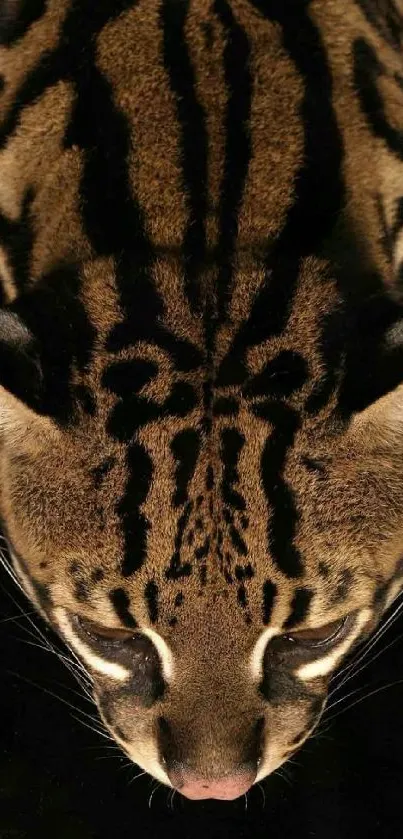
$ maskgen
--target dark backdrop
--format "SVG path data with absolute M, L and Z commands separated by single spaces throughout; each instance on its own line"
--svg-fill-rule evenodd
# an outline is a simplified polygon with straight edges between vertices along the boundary
M 134 778 L 139 772 L 110 743 L 78 720 L 94 725 L 82 712 L 93 715 L 93 708 L 79 695 L 80 688 L 58 657 L 40 646 L 42 641 L 34 633 L 28 618 L 19 614 L 32 609 L 2 572 L 0 576 L 0 839 L 152 839 L 173 836 L 177 839 L 233 839 L 278 839 L 314 837 L 337 839 L 402 837 L 403 771 L 403 617 L 397 617 L 367 656 L 367 666 L 341 688 L 334 698 L 345 697 L 325 717 L 316 736 L 296 755 L 296 760 L 270 778 L 244 798 L 234 802 L 187 802 L 176 793 L 172 802 L 169 791 L 146 776 Z M 36 616 L 35 621 L 47 638 L 55 640 Z

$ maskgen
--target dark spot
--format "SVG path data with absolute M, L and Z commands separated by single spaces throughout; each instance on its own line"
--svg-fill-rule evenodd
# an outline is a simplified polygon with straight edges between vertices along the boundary
M 237 598 L 239 603 L 242 608 L 246 608 L 247 604 L 247 597 L 246 590 L 244 584 L 242 584 L 238 586 L 237 593 Z
M 82 581 L 76 581 L 74 588 L 74 594 L 76 598 L 79 602 L 85 602 L 89 600 L 90 594 L 90 590 L 88 582 Z
M 175 598 L 175 607 L 179 607 L 183 604 L 184 600 L 184 597 L 183 592 L 178 592 Z
M 206 475 L 206 490 L 210 492 L 214 487 L 214 474 L 212 466 L 208 466 L 207 468 Z
M 330 574 L 330 569 L 327 563 L 320 561 L 318 564 L 318 568 L 319 572 L 324 578 L 328 578 Z
M 105 575 L 104 571 L 100 568 L 96 568 L 91 574 L 91 581 L 95 584 L 102 581 L 104 579 Z
M 346 598 L 351 588 L 354 578 L 353 572 L 349 569 L 344 569 L 341 573 L 336 583 L 336 587 L 331 599 L 332 603 L 336 603 Z
M 250 563 L 244 566 L 235 565 L 235 576 L 238 581 L 242 581 L 246 579 L 252 579 L 255 573 Z
M 178 622 L 178 621 L 177 617 L 174 616 L 170 618 L 168 622 L 169 624 L 172 628 L 176 626 Z
M 147 603 L 149 616 L 151 623 L 155 624 L 157 622 L 159 613 L 158 604 L 158 587 L 154 580 L 147 581 L 145 588 L 145 598 Z

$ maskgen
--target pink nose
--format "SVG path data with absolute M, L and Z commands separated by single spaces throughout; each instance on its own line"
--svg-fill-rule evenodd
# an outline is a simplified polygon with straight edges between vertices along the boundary
M 233 800 L 245 794 L 254 782 L 256 776 L 255 772 L 251 771 L 227 776 L 214 780 L 209 780 L 197 776 L 187 772 L 178 783 L 174 783 L 174 778 L 171 779 L 177 790 L 183 795 L 189 799 L 196 800 L 206 799 L 210 798 L 224 800 Z

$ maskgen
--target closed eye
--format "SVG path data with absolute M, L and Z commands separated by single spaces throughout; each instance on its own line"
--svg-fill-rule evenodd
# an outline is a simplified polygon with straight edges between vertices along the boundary
M 133 639 L 136 635 L 135 630 L 130 630 L 122 628 L 106 627 L 91 621 L 82 617 L 76 616 L 75 621 L 81 633 L 86 635 L 93 643 L 108 647 L 119 646 Z
M 275 653 L 290 654 L 294 653 L 307 654 L 317 652 L 324 652 L 329 648 L 342 641 L 347 636 L 351 629 L 355 619 L 354 615 L 350 615 L 319 627 L 303 629 L 290 633 L 285 633 L 274 637 L 269 644 L 270 652 Z

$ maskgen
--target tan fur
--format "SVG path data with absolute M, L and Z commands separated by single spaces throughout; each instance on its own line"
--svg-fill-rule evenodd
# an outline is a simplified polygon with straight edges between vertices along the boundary
M 125 735 L 115 735 L 133 759 L 152 772 L 161 773 L 156 735 L 158 716 L 168 716 L 187 761 L 204 777 L 222 777 L 242 761 L 257 717 L 265 718 L 264 774 L 274 770 L 307 736 L 312 727 L 307 698 L 285 699 L 281 707 L 264 701 L 250 672 L 250 654 L 263 631 L 262 588 L 269 579 L 278 589 L 270 624 L 281 632 L 298 586 L 310 586 L 314 593 L 308 617 L 297 629 L 321 626 L 368 607 L 378 619 L 374 598 L 379 587 L 392 581 L 400 555 L 403 526 L 401 393 L 391 393 L 344 426 L 335 419 L 337 385 L 323 409 L 314 415 L 304 414 L 281 473 L 291 490 L 299 515 L 294 543 L 305 559 L 302 578 L 288 579 L 274 563 L 266 545 L 271 511 L 262 482 L 260 458 L 274 427 L 255 416 L 237 384 L 213 394 L 240 399 L 238 418 L 215 416 L 210 433 L 203 431 L 201 452 L 189 486 L 189 499 L 195 502 L 182 538 L 181 563 L 194 562 L 194 553 L 209 535 L 208 582 L 204 588 L 197 572 L 176 582 L 165 575 L 175 548 L 180 509 L 174 509 L 175 465 L 170 445 L 178 431 L 201 428 L 206 368 L 180 373 L 168 351 L 143 339 L 116 351 L 107 346 L 112 329 L 125 318 L 119 298 L 119 255 L 96 254 L 86 231 L 79 183 L 86 165 L 84 150 L 64 147 L 64 135 L 74 107 L 74 87 L 67 80 L 54 85 L 24 110 L 15 130 L 0 153 L 0 209 L 9 222 L 18 222 L 27 188 L 34 192 L 30 214 L 34 238 L 29 268 L 30 286 L 41 288 L 44 276 L 59 265 L 78 264 L 81 284 L 78 296 L 96 336 L 86 368 L 72 367 L 71 385 L 86 385 L 97 407 L 93 417 L 81 411 L 66 429 L 36 415 L 1 388 L 0 506 L 9 539 L 34 580 L 47 588 L 54 607 L 112 628 L 121 625 L 109 599 L 110 591 L 123 586 L 140 629 L 152 627 L 143 590 L 151 579 L 159 588 L 159 618 L 154 627 L 172 651 L 175 669 L 169 695 L 147 710 L 100 676 L 95 690 L 113 701 L 113 722 Z M 282 351 L 294 351 L 305 359 L 310 379 L 286 401 L 296 411 L 325 371 L 319 337 L 322 319 L 340 305 L 340 291 L 331 267 L 334 259 L 379 272 L 385 285 L 394 288 L 396 266 L 390 263 L 382 246 L 376 195 L 380 195 L 387 222 L 392 224 L 403 180 L 403 165 L 367 127 L 352 79 L 351 44 L 356 37 L 367 38 L 387 70 L 378 85 L 389 123 L 402 132 L 403 92 L 394 75 L 402 72 L 402 56 L 383 41 L 352 0 L 314 0 L 309 12 L 321 35 L 333 82 L 332 101 L 344 145 L 345 207 L 321 254 L 304 256 L 287 324 L 280 334 L 251 346 L 246 359 L 249 375 L 256 375 Z M 163 325 L 178 339 L 186 339 L 203 352 L 204 318 L 187 302 L 182 248 L 190 217 L 181 159 L 181 139 L 175 99 L 164 64 L 159 2 L 143 0 L 105 25 L 96 38 L 96 67 L 113 92 L 113 103 L 130 127 L 128 170 L 130 192 L 138 201 L 146 232 L 156 252 L 150 275 L 164 303 Z M 251 157 L 241 203 L 233 257 L 234 275 L 227 320 L 219 326 L 212 368 L 217 371 L 267 278 L 264 257 L 280 236 L 295 198 L 296 180 L 304 155 L 303 105 L 304 81 L 285 46 L 280 25 L 270 22 L 245 0 L 230 0 L 233 18 L 246 34 L 250 46 L 251 100 Z M 102 381 L 109 364 L 138 359 L 157 362 L 158 372 L 141 394 L 161 407 L 177 382 L 192 384 L 198 399 L 187 417 L 166 415 L 141 427 L 136 437 L 151 459 L 154 475 L 141 511 L 149 523 L 146 563 L 134 574 L 122 580 L 123 532 L 117 508 L 128 481 L 127 446 L 108 433 L 106 422 L 118 400 Z M 229 95 L 223 70 L 227 33 L 207 0 L 191 0 L 185 30 L 198 100 L 205 114 L 208 137 L 206 263 L 200 268 L 202 305 L 217 299 L 219 211 L 225 167 L 225 115 Z M 220 496 L 220 433 L 236 424 L 246 440 L 237 466 L 249 524 L 242 532 L 254 576 L 244 581 L 247 608 L 240 610 L 238 585 L 225 582 L 223 567 L 233 574 L 237 563 Z M 55 49 L 71 0 L 50 0 L 47 11 L 14 46 L 0 48 L 0 69 L 7 81 L 0 105 L 0 118 L 5 121 L 21 85 L 45 50 Z M 18 277 L 13 277 L 6 249 L 1 248 L 0 273 L 7 304 L 18 296 Z M 105 575 L 84 601 L 78 602 L 71 564 L 85 583 L 96 568 Z M 354 585 L 336 602 L 334 592 L 345 569 L 354 574 Z M 301 466 L 305 455 L 326 463 L 327 480 Z M 114 463 L 99 487 L 94 486 L 93 471 L 108 458 Z M 309 687 L 323 706 L 327 679 L 314 679 Z M 215 467 L 215 488 L 206 491 L 206 469 Z M 174 606 L 179 591 L 185 596 L 182 608 Z M 328 568 L 327 578 L 319 571 L 323 562 Z

